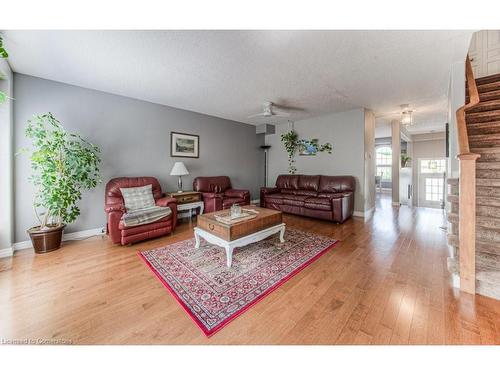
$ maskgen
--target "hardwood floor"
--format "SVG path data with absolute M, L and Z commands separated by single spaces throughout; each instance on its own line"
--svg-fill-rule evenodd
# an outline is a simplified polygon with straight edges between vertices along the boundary
M 440 210 L 426 209 L 392 208 L 389 201 L 381 200 L 372 219 L 366 222 L 357 218 L 340 225 L 317 220 L 285 215 L 286 226 L 322 234 L 341 240 L 341 244 L 323 256 L 210 338 L 206 337 L 135 253 L 191 237 L 195 223 L 183 222 L 173 235 L 127 247 L 113 246 L 106 237 L 94 237 L 86 240 L 67 242 L 61 250 L 48 254 L 35 256 L 30 250 L 18 251 L 13 258 L 0 260 L 0 338 L 5 342 L 12 339 L 57 340 L 79 344 L 381 344 L 500 344 L 500 302 L 489 298 L 464 294 L 452 288 L 446 266 L 447 251 L 446 234 L 440 227 L 445 221 Z

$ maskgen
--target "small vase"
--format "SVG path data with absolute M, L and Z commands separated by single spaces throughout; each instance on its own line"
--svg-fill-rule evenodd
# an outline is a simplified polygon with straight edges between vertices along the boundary
M 242 211 L 240 206 L 236 204 L 233 204 L 231 207 L 230 211 L 231 219 L 237 218 L 241 216 L 241 213 Z

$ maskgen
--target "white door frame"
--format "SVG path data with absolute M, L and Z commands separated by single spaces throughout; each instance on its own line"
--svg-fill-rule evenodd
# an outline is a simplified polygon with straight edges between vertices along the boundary
M 441 201 L 437 202 L 431 202 L 425 200 L 425 186 L 423 186 L 423 179 L 428 178 L 438 178 L 443 179 L 443 173 L 421 173 L 421 162 L 424 160 L 444 160 L 446 165 L 446 158 L 442 157 L 425 157 L 421 158 L 418 158 L 417 169 L 417 190 L 418 194 L 417 199 L 417 203 L 418 207 L 437 208 L 441 208 Z M 443 191 L 445 192 L 444 180 L 443 182 Z

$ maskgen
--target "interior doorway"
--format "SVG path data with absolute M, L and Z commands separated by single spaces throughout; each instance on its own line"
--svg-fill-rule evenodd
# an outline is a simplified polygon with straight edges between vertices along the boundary
M 421 207 L 438 208 L 442 208 L 444 203 L 444 195 L 446 164 L 446 159 L 442 158 L 420 158 L 418 166 L 418 184 L 419 188 L 418 199 L 418 205 Z

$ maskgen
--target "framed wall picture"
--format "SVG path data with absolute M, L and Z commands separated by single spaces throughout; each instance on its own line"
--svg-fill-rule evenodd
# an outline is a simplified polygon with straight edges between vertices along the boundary
M 178 157 L 199 158 L 199 136 L 197 135 L 188 134 L 175 132 L 171 132 L 171 157 Z

